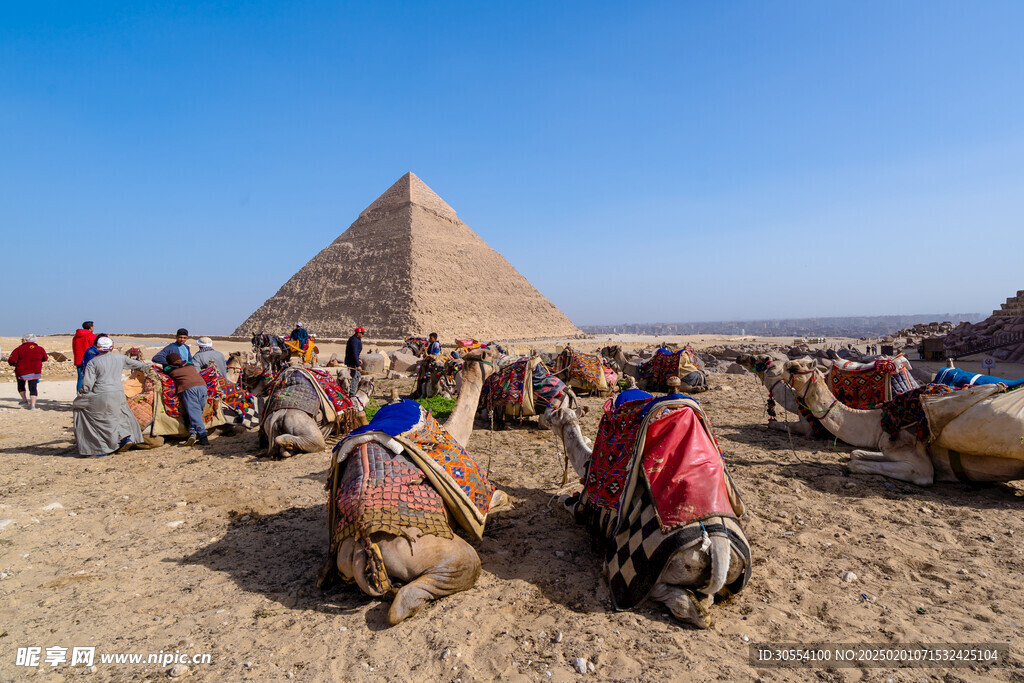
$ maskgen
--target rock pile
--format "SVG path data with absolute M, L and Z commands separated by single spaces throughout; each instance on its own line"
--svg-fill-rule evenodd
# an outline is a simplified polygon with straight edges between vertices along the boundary
M 1024 332 L 1024 314 L 1017 316 L 996 315 L 976 324 L 964 323 L 954 329 L 945 339 L 945 348 L 952 348 L 966 343 L 977 344 L 983 344 L 996 341 L 1008 333 L 1019 333 Z M 1024 341 L 1022 343 L 993 350 L 987 353 L 1000 361 L 1024 363 Z

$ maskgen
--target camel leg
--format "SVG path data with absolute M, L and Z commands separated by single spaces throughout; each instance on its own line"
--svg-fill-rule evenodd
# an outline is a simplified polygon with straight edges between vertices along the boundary
M 415 548 L 404 539 L 395 539 L 397 543 L 402 544 L 410 550 L 409 559 L 413 559 L 413 552 L 422 555 L 435 556 L 436 561 L 411 582 L 400 588 L 387 612 L 387 623 L 392 626 L 406 620 L 421 609 L 428 601 L 471 589 L 480 575 L 480 558 L 467 542 L 455 535 L 451 540 L 421 536 Z M 428 553 L 422 553 L 419 544 L 428 539 L 443 542 L 427 548 Z M 395 567 L 395 573 L 400 580 L 402 567 Z M 387 573 L 392 573 L 390 564 Z
M 862 474 L 876 474 L 922 486 L 930 486 L 934 480 L 934 466 L 923 444 L 918 444 L 911 448 L 905 448 L 883 451 L 882 456 L 883 460 L 875 459 L 876 454 L 869 451 L 853 451 L 858 458 L 850 461 L 848 468 L 851 473 Z M 873 459 L 860 459 L 866 455 Z
M 786 422 L 774 421 L 769 423 L 770 428 L 783 432 L 789 432 L 803 436 L 810 436 L 812 431 L 809 423 L 804 420 L 796 422 Z
M 888 461 L 886 454 L 878 451 L 870 451 L 858 449 L 851 452 L 851 460 L 880 461 Z

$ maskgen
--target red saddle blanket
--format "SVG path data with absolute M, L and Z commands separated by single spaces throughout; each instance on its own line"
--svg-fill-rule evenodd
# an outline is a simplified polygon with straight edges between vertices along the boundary
M 180 407 L 173 380 L 166 374 L 157 369 L 156 373 L 160 379 L 163 409 L 166 414 L 174 419 L 180 417 Z M 221 397 L 223 378 L 214 366 L 210 366 L 199 373 L 206 383 L 208 391 L 207 398 L 207 405 L 212 405 Z
M 738 499 L 727 476 L 723 458 L 699 403 L 689 398 L 652 399 L 625 402 L 616 409 L 611 399 L 606 403 L 592 455 L 586 482 L 586 499 L 591 505 L 621 514 L 636 493 L 637 486 L 645 485 L 651 493 L 661 527 L 666 530 L 714 516 L 736 517 L 743 510 L 737 510 L 735 503 Z

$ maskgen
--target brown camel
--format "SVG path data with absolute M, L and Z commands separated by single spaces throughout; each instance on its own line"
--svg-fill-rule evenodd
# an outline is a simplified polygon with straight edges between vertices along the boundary
M 367 544 L 352 536 L 342 540 L 336 555 L 336 569 L 346 580 L 354 581 L 365 594 L 379 597 L 387 593 L 394 593 L 394 599 L 386 617 L 389 624 L 394 625 L 415 614 L 430 600 L 467 590 L 474 585 L 481 572 L 480 559 L 473 547 L 464 539 L 451 532 L 448 537 L 426 533 L 418 527 L 402 526 L 400 535 L 379 531 L 370 533 Z M 484 381 L 493 370 L 493 351 L 481 349 L 467 354 L 462 371 L 462 388 L 457 404 L 443 427 L 464 449 L 472 433 L 474 417 Z M 376 449 L 372 455 L 392 460 L 392 467 L 419 468 L 399 449 L 392 448 L 379 433 L 365 434 L 367 449 Z M 420 474 L 405 482 L 392 482 L 394 486 L 412 499 L 419 499 L 431 492 L 416 490 L 422 487 L 433 488 L 423 471 L 419 469 Z M 491 499 L 489 513 L 509 502 L 504 493 L 496 490 Z M 445 509 L 449 531 L 453 525 L 452 511 Z M 350 455 L 340 467 L 350 467 L 354 459 Z M 353 438 L 353 442 L 362 439 L 361 435 Z M 394 584 L 404 584 L 395 591 Z

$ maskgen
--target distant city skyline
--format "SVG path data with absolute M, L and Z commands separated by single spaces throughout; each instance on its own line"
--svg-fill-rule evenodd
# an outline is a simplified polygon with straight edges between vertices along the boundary
M 0 8 L 0 218 L 8 262 L 1 274 L 0 334 L 72 332 L 86 318 L 104 330 L 230 332 L 353 222 L 364 208 L 407 171 L 413 171 L 577 326 L 621 320 L 739 320 L 909 314 L 932 310 L 989 312 L 1024 286 L 1018 259 L 1024 251 L 1024 91 L 1022 83 L 1024 4 L 1012 2 L 645 3 L 277 3 L 259 0 L 242 4 L 6 3 Z

